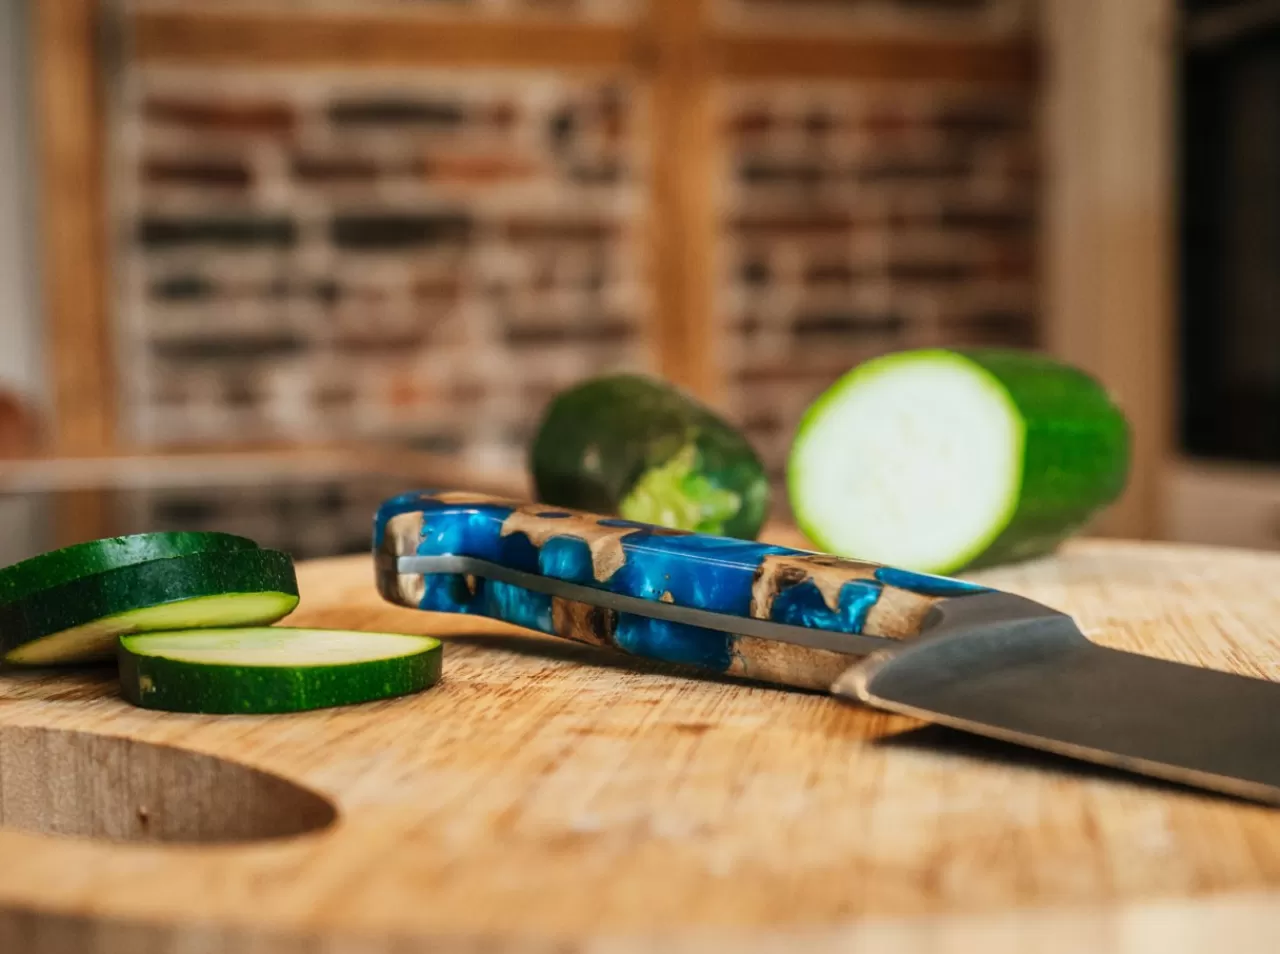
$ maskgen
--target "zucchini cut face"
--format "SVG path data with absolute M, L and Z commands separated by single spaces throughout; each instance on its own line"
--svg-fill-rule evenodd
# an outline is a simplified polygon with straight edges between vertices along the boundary
M 286 616 L 297 606 L 298 598 L 294 593 L 270 592 L 235 593 L 193 598 L 150 606 L 105 617 L 28 642 L 8 652 L 4 660 L 15 665 L 41 666 L 112 658 L 116 640 L 121 634 L 201 628 L 268 624 Z
M 281 627 L 265 627 L 138 634 L 121 638 L 119 652 L 122 690 L 128 700 L 142 707 L 172 711 L 214 713 L 275 713 L 351 704 L 404 695 L 426 689 L 440 679 L 442 644 L 434 638 L 414 635 Z
M 813 543 L 827 552 L 942 576 L 970 568 L 1046 554 L 1120 494 L 1127 478 L 1129 451 L 1127 422 L 1097 382 L 1077 369 L 1037 354 L 994 349 L 930 349 L 890 354 L 859 365 L 829 388 L 806 412 L 796 433 L 788 463 L 787 488 L 797 523 Z

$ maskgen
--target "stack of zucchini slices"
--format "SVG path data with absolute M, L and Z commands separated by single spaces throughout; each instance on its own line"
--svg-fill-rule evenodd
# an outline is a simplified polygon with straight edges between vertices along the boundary
M 270 626 L 290 614 L 299 603 L 295 568 L 288 553 L 261 548 L 249 538 L 215 532 L 161 532 L 96 540 L 45 553 L 0 570 L 0 651 L 7 666 L 50 666 L 88 663 L 118 657 L 124 697 L 142 707 L 186 712 L 247 713 L 284 712 L 369 701 L 419 691 L 438 681 L 442 644 L 429 637 Z

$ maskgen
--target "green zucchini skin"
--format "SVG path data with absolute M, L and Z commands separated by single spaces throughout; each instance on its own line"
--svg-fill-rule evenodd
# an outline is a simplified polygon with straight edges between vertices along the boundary
M 53 550 L 0 569 L 0 603 L 7 604 L 22 600 L 37 592 L 121 567 L 156 560 L 204 552 L 257 549 L 256 542 L 245 537 L 215 532 L 157 532 L 100 539 Z
M 266 714 L 292 712 L 360 703 L 411 694 L 435 685 L 442 672 L 442 643 L 423 637 L 424 651 L 411 655 L 335 665 L 296 666 L 230 665 L 194 662 L 134 651 L 129 636 L 120 639 L 118 657 L 122 693 L 129 702 L 143 708 L 176 712 L 218 714 Z
M 993 393 L 998 392 L 1016 432 L 1017 447 L 1013 459 L 1007 509 L 990 528 L 990 534 L 963 555 L 938 565 L 911 565 L 909 569 L 949 576 L 966 570 L 1026 560 L 1050 553 L 1120 496 L 1126 486 L 1130 464 L 1130 428 L 1122 411 L 1099 381 L 1080 369 L 1032 351 L 994 348 L 937 348 L 891 353 L 858 365 L 836 382 L 809 407 L 800 423 L 789 460 L 788 491 L 802 529 L 819 546 L 849 556 L 885 561 L 881 553 L 847 553 L 852 544 L 827 540 L 820 510 L 814 510 L 806 496 L 799 451 L 813 427 L 863 383 L 891 370 L 931 364 L 964 366 Z M 925 455 L 913 463 L 928 463 L 928 446 L 908 452 Z M 824 504 L 828 512 L 839 504 L 830 500 Z M 911 436 L 901 436 L 904 448 Z
M 1022 480 L 1016 510 L 1001 534 L 966 567 L 971 569 L 1030 559 L 1053 551 L 1123 493 L 1131 464 L 1131 433 L 1127 419 L 1098 380 L 1079 369 L 1040 355 L 1003 349 L 953 349 L 998 380 L 1021 413 L 1025 428 Z
M 665 526 L 754 540 L 766 520 L 770 504 L 770 487 L 763 464 L 749 442 L 726 421 L 678 389 L 644 375 L 625 373 L 597 377 L 564 391 L 553 400 L 542 418 L 530 451 L 530 467 L 539 502 L 598 513 L 619 514 L 628 496 L 646 476 L 687 457 L 693 477 L 717 493 L 728 492 L 738 498 L 732 513 L 706 521 L 663 521 Z
M 292 611 L 298 601 L 296 574 L 291 557 L 283 552 L 256 548 L 222 551 L 208 551 L 125 566 L 39 591 L 26 599 L 0 606 L 0 650 L 7 655 L 26 644 L 110 617 L 150 607 L 194 599 L 240 593 L 282 593 L 281 611 L 267 619 L 259 617 L 243 620 L 244 624 L 273 622 Z M 130 630 L 126 627 L 103 635 L 111 641 L 104 648 L 109 655 L 114 636 Z M 84 658 L 97 658 L 99 651 Z

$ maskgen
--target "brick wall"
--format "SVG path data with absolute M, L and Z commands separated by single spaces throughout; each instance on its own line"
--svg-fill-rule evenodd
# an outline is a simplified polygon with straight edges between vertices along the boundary
M 714 17 L 723 24 L 775 28 L 781 25 L 791 29 L 855 29 L 864 27 L 898 29 L 971 29 L 985 32 L 1024 29 L 1035 0 L 709 0 Z M 632 20 L 643 14 L 646 0 L 122 0 L 129 8 L 150 10 L 201 9 L 300 11 L 375 11 L 414 16 L 472 16 L 490 18 L 537 15 L 602 20 Z
M 728 404 L 779 477 L 794 425 L 808 402 L 852 365 L 887 350 L 945 344 L 1036 344 L 1034 103 L 1028 93 L 939 84 L 886 84 L 876 87 L 768 84 L 733 88 L 722 97 L 722 121 L 729 139 L 722 286 L 724 368 L 731 382 Z
M 395 437 L 495 470 L 521 469 L 532 424 L 552 393 L 580 378 L 613 368 L 655 369 L 649 265 L 643 233 L 649 197 L 646 87 L 636 80 L 483 71 L 334 72 L 141 67 L 125 62 L 115 91 L 110 168 L 116 241 L 116 307 L 124 431 L 141 442 Z M 723 224 L 718 276 L 718 359 L 729 386 L 721 409 L 746 428 L 779 482 L 793 426 L 807 402 L 855 362 L 892 349 L 946 343 L 1036 344 L 1036 106 L 1034 92 L 952 83 L 815 83 L 733 83 L 718 90 L 718 114 L 727 146 L 718 186 Z M 1004 36 L 1034 28 L 1030 0 L 712 0 L 716 17 L 729 28 L 909 33 L 955 38 Z M 638 15 L 641 0 L 255 0 L 220 0 L 226 7 L 394 10 L 395 15 L 549 13 L 604 19 Z M 202 512 L 190 493 L 144 495 L 130 519 L 228 523 L 278 510 L 275 490 L 256 497 L 208 491 Z M 339 522 L 360 535 L 362 497 Z M 134 0 L 133 7 L 179 7 L 195 0 Z
M 944 30 L 949 37 L 960 33 L 989 36 L 1024 31 L 1031 28 L 1036 0 L 710 0 L 717 19 L 726 25 L 748 29 L 764 29 L 789 32 L 870 30 L 887 32 L 937 33 Z
M 248 11 L 371 12 L 408 16 L 475 17 L 479 19 L 497 19 L 513 16 L 542 16 L 600 21 L 633 20 L 645 0 L 118 0 L 133 10 L 179 10 L 183 9 Z
M 299 560 L 369 550 L 373 515 L 382 500 L 406 490 L 406 479 L 387 476 L 336 473 L 315 475 L 309 478 L 277 477 L 267 480 L 248 474 L 235 481 L 178 487 L 134 490 L 114 494 L 113 532 L 122 534 L 148 532 L 164 527 L 225 532 L 247 536 L 264 547 L 285 550 Z
M 465 458 L 476 466 L 519 467 L 531 417 L 553 391 L 594 370 L 650 367 L 644 247 L 637 237 L 645 207 L 641 95 L 621 83 L 576 83 L 548 75 L 466 76 L 245 75 L 147 69 L 131 75 L 123 96 L 116 168 L 120 275 L 117 314 L 124 344 L 124 421 L 135 439 L 148 442 L 394 437 Z

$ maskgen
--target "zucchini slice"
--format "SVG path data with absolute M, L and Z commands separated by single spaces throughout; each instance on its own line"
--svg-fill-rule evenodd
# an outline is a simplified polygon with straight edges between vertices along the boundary
M 859 365 L 828 389 L 808 410 L 800 423 L 788 463 L 788 494 L 797 523 L 815 545 L 831 553 L 945 576 L 964 569 L 1026 559 L 1048 553 L 1119 496 L 1126 484 L 1130 457 L 1129 430 L 1123 413 L 1096 380 L 1077 369 L 1034 353 L 996 349 L 933 349 L 894 353 Z
M 36 592 L 120 567 L 154 560 L 212 551 L 258 549 L 253 539 L 219 532 L 156 532 L 100 539 L 53 550 L 0 569 L 0 603 L 11 603 L 25 598 Z
M 439 640 L 423 636 L 279 627 L 201 630 L 130 635 L 120 639 L 119 660 L 122 690 L 127 700 L 140 707 L 180 712 L 213 713 L 279 713 L 358 703 L 413 693 L 435 685 L 441 674 L 442 646 Z
M 668 383 L 637 374 L 619 373 L 594 378 L 559 393 L 546 410 L 530 450 L 530 467 L 539 503 L 601 513 L 672 528 L 749 539 L 756 538 L 769 512 L 770 486 L 762 461 L 742 434 L 710 410 Z
M 113 656 L 117 636 L 133 632 L 267 624 L 287 616 L 298 604 L 297 582 L 291 557 L 283 552 L 255 548 L 197 553 L 125 566 L 35 592 L 23 600 L 0 606 L 0 648 L 7 663 L 19 665 L 49 665 L 89 661 Z

